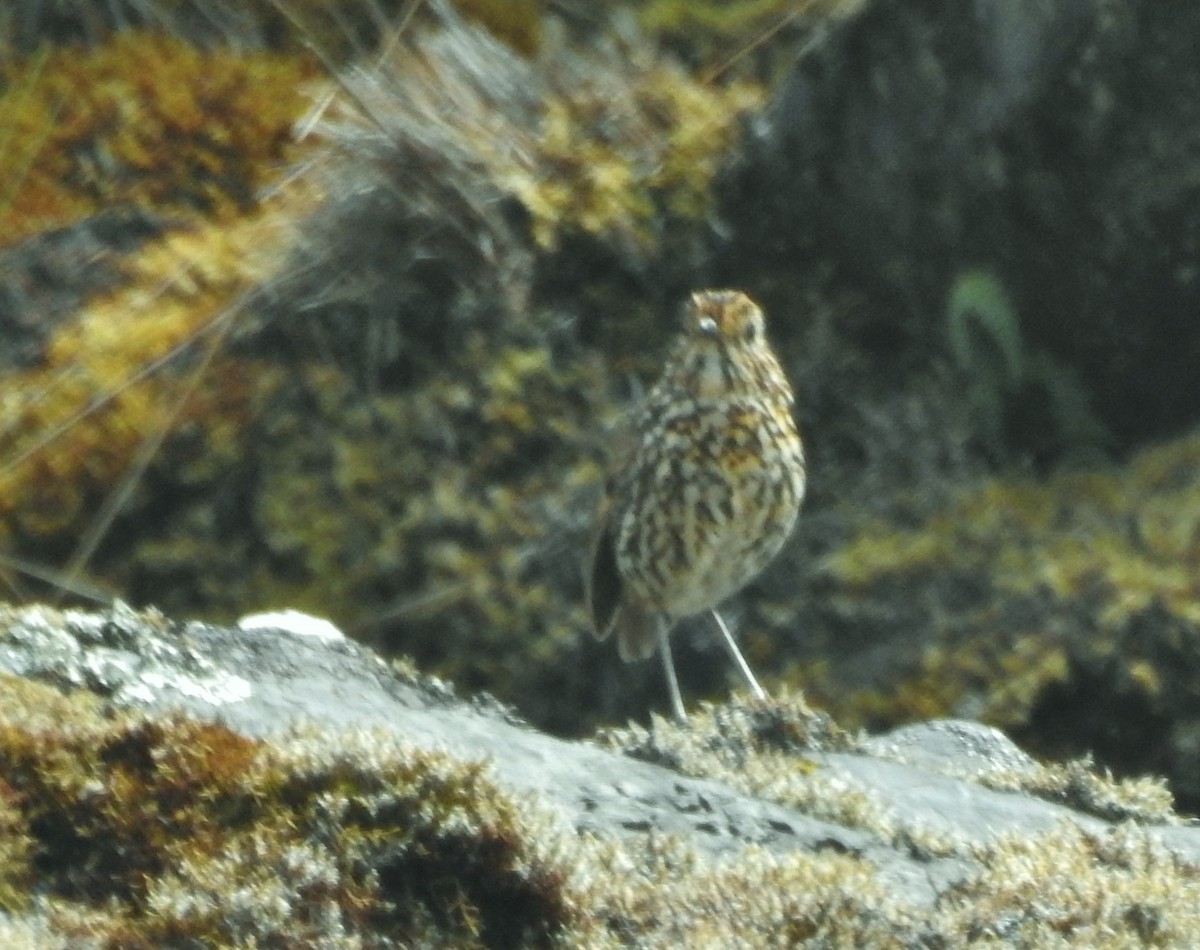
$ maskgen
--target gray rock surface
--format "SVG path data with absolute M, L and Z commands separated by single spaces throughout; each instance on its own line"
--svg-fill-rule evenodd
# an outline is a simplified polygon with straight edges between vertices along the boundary
M 892 833 L 819 818 L 710 779 L 693 777 L 584 742 L 564 741 L 535 731 L 489 697 L 464 702 L 438 679 L 400 675 L 367 649 L 324 631 L 317 636 L 258 624 L 252 630 L 174 621 L 119 605 L 99 613 L 33 607 L 0 611 L 0 670 L 54 684 L 65 690 L 88 689 L 120 707 L 185 714 L 222 723 L 246 735 L 286 742 L 289 730 L 308 723 L 332 731 L 367 728 L 384 730 L 414 745 L 470 760 L 488 760 L 501 784 L 559 814 L 566 826 L 604 836 L 667 832 L 714 856 L 753 844 L 779 853 L 794 851 L 851 853 L 872 863 L 891 890 L 916 906 L 929 905 L 973 869 L 971 849 L 1009 833 L 1032 834 L 1068 821 L 1093 832 L 1107 828 L 1106 821 L 1031 795 L 985 788 L 971 777 L 1028 772 L 1038 767 L 1000 733 L 972 723 L 942 722 L 911 726 L 861 743 L 862 753 L 815 750 L 796 755 L 795 766 L 838 794 L 868 798 Z M 1183 861 L 1200 863 L 1200 828 L 1164 825 L 1154 831 Z M 943 839 L 951 845 L 931 851 L 911 842 Z

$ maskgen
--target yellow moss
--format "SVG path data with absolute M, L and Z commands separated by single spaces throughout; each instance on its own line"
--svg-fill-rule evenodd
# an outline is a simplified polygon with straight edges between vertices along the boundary
M 23 815 L 19 806 L 18 793 L 0 777 L 0 914 L 15 914 L 25 910 L 30 900 L 30 886 L 35 878 L 32 862 L 36 852 L 34 839 L 27 832 Z
M 622 240 L 643 248 L 652 247 L 656 239 L 655 213 L 662 209 L 676 216 L 699 217 L 708 209 L 708 190 L 717 168 L 738 132 L 737 116 L 762 104 L 762 88 L 741 82 L 714 88 L 677 70 L 659 66 L 633 75 L 625 89 L 602 86 L 565 89 L 544 102 L 535 173 L 513 172 L 508 183 L 531 214 L 534 239 L 543 249 L 553 249 L 567 230 L 575 227 L 589 234 Z
M 651 174 L 650 185 L 662 191 L 662 203 L 670 213 L 695 219 L 708 211 L 708 188 L 721 163 L 728 160 L 730 149 L 742 132 L 737 117 L 762 107 L 764 99 L 762 90 L 754 85 L 739 82 L 717 87 L 700 82 L 684 82 L 677 76 L 664 70 L 651 74 L 647 82 L 645 108 L 652 113 L 667 116 L 666 141 L 660 163 Z
M 537 404 L 537 388 L 546 389 L 553 384 L 553 369 L 548 352 L 543 348 L 529 349 L 505 349 L 491 361 L 483 380 L 484 393 L 481 410 L 482 418 L 487 422 L 501 426 L 511 434 L 529 433 L 537 424 L 532 407 Z
M 1129 673 L 1130 677 L 1143 693 L 1152 698 L 1156 698 L 1161 694 L 1163 685 L 1161 674 L 1151 662 L 1144 660 L 1135 660 L 1129 664 Z
M 985 699 L 981 713 L 982 717 L 999 725 L 1018 725 L 1024 720 L 1025 714 L 1049 685 L 1068 681 L 1070 669 L 1069 659 L 1063 648 L 1041 637 L 1027 636 L 1019 639 L 1011 652 L 1003 656 L 995 668 L 984 670 L 980 680 L 986 682 Z M 953 671 L 947 671 L 946 676 L 953 676 Z
M 280 370 L 232 356 L 217 355 L 195 387 L 188 370 L 203 366 L 201 355 L 220 342 L 220 334 L 236 313 L 238 294 L 264 280 L 287 250 L 278 235 L 295 208 L 272 208 L 234 222 L 204 225 L 185 232 L 170 232 L 125 261 L 126 285 L 94 298 L 48 339 L 40 365 L 7 373 L 0 383 L 0 518 L 39 538 L 60 535 L 75 529 L 100 493 L 110 489 L 128 468 L 143 441 L 164 431 L 190 434 L 190 445 L 179 458 L 182 480 L 201 479 L 237 457 L 245 423 L 281 380 Z M 165 366 L 176 351 L 192 353 L 181 371 Z
M 680 53 L 691 62 L 697 63 L 704 72 L 714 76 L 751 75 L 768 80 L 789 67 L 794 60 L 799 41 L 820 22 L 845 14 L 861 4 L 862 0 L 807 0 L 799 4 L 791 0 L 745 0 L 736 4 L 716 0 L 639 0 L 635 5 L 639 24 L 657 43 Z
M 1161 597 L 1187 618 L 1200 617 L 1200 588 L 1193 582 L 1191 565 L 1200 560 L 1200 479 L 1185 473 L 1200 437 L 1193 436 L 1148 452 L 1127 469 L 1103 473 L 1059 475 L 1042 484 L 1026 480 L 994 479 L 975 492 L 965 492 L 949 509 L 930 518 L 920 530 L 896 532 L 877 522 L 829 558 L 828 569 L 842 581 L 862 588 L 889 576 L 916 575 L 934 568 L 979 567 L 989 571 L 996 585 L 1009 594 L 1029 593 L 1042 588 L 1061 598 L 1077 597 L 1099 585 L 1107 592 L 1104 620 L 1112 624 Z
M 834 714 L 845 728 L 880 728 L 899 723 L 965 715 L 1005 727 L 1022 724 L 1033 702 L 1049 685 L 1067 680 L 1070 660 L 1061 645 L 1042 635 L 1012 636 L 1006 632 L 996 631 L 987 634 L 932 643 L 924 648 L 910 669 L 901 671 L 885 690 L 844 687 L 827 663 L 794 665 L 787 668 L 785 680 L 802 688 L 814 703 Z
M 981 869 L 955 889 L 955 899 L 943 905 L 945 932 L 993 938 L 1009 946 L 1082 946 L 1104 948 L 1189 945 L 1200 924 L 1200 875 L 1142 829 L 1122 826 L 1093 834 L 1066 823 L 1050 835 L 1012 835 L 978 851 Z
M 172 208 L 225 217 L 253 206 L 257 190 L 273 177 L 286 158 L 292 123 L 305 111 L 304 82 L 315 74 L 313 64 L 303 57 L 221 50 L 205 52 L 170 36 L 124 30 L 92 48 L 60 47 L 3 66 L 0 76 L 0 140 L 9 144 L 0 151 L 0 246 L 15 243 L 35 232 L 72 223 L 103 208 L 132 203 L 161 211 Z
M 972 598 L 966 605 L 935 608 L 932 645 L 894 687 L 882 693 L 860 690 L 850 695 L 829 675 L 795 669 L 789 674 L 849 723 L 884 724 L 916 718 L 967 713 L 1000 725 L 1021 724 L 1047 687 L 1069 679 L 1071 666 L 1086 657 L 1101 659 L 1119 650 L 1125 685 L 1153 703 L 1178 701 L 1164 694 L 1170 679 L 1159 663 L 1139 654 L 1140 649 L 1190 649 L 1180 638 L 1200 639 L 1200 584 L 1195 580 L 1200 548 L 1200 435 L 1194 434 L 1144 452 L 1122 468 L 1086 473 L 1063 473 L 1038 482 L 1028 477 L 1000 477 L 962 494 L 915 529 L 898 530 L 876 521 L 827 560 L 829 576 L 848 593 L 923 588 L 937 599 L 943 590 L 966 589 Z M 1168 624 L 1156 646 L 1130 641 L 1124 636 L 1132 619 L 1149 610 L 1161 610 L 1180 625 L 1176 634 Z M 1055 619 L 1061 617 L 1068 632 L 1081 622 L 1094 631 L 1084 640 L 1064 636 Z M 1012 616 L 1034 618 L 1032 627 L 1005 617 L 1005 605 L 1023 605 Z
M 943 526 L 933 522 L 928 532 L 902 534 L 885 529 L 881 523 L 861 533 L 859 537 L 842 546 L 826 560 L 826 567 L 842 582 L 852 587 L 865 587 L 877 582 L 880 577 L 920 572 L 935 567 L 948 565 L 953 551 L 938 528 Z
M 139 447 L 169 433 L 188 434 L 187 445 L 171 463 L 180 481 L 194 483 L 211 477 L 238 455 L 244 422 L 279 379 L 277 370 L 219 355 L 199 384 L 188 375 L 217 342 L 241 292 L 265 281 L 285 256 L 297 213 L 311 206 L 313 196 L 294 186 L 286 194 L 291 207 L 259 208 L 257 193 L 289 161 L 291 125 L 305 107 L 303 84 L 314 70 L 303 57 L 200 50 L 172 37 L 125 30 L 90 48 L 54 48 L 3 66 L 0 137 L 15 147 L 0 149 L 0 179 L 7 187 L 0 204 L 0 243 L 9 243 L 50 227 L 69 225 L 104 208 L 132 204 L 167 213 L 174 222 L 202 216 L 190 229 L 170 231 L 124 259 L 109 255 L 123 283 L 91 299 L 47 338 L 38 366 L 7 372 L 0 386 L 0 534 L 9 539 L 14 529 L 37 541 L 70 535 L 131 466 Z
M 750 0 L 737 4 L 717 2 L 697 2 L 686 0 L 654 0 L 643 4 L 639 16 L 640 22 L 648 29 L 655 31 L 671 28 L 683 31 L 712 32 L 739 32 L 749 29 L 758 29 L 771 17 L 794 11 L 794 4 L 775 0 Z

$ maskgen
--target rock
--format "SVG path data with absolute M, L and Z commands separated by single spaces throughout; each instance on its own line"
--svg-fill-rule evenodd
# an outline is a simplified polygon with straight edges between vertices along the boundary
M 881 373 L 897 368 L 896 351 L 929 348 L 959 364 L 967 399 L 981 399 L 977 430 L 993 424 L 1004 448 L 1045 461 L 1108 440 L 1124 448 L 1192 425 L 1198 411 L 1190 374 L 1200 342 L 1191 321 L 1200 291 L 1194 264 L 1196 203 L 1193 175 L 1199 69 L 1189 41 L 1197 26 L 1197 8 L 1182 3 L 1128 4 L 1074 0 L 979 0 L 967 16 L 956 3 L 877 0 L 829 29 L 800 56 L 747 138 L 745 159 L 726 182 L 723 207 L 736 257 L 783 279 L 783 267 L 803 276 L 826 270 L 862 298 L 859 345 L 874 352 Z M 971 353 L 953 347 L 953 313 L 963 296 L 970 297 Z M 1021 359 L 998 378 L 994 361 L 1004 351 Z
M 1033 775 L 1038 767 L 1033 759 L 1020 749 L 1000 731 L 976 722 L 959 720 L 936 720 L 899 727 L 886 734 L 868 739 L 863 744 L 863 749 L 881 758 L 892 759 L 914 767 L 942 774 L 967 778 L 976 778 L 984 774 L 1007 773 Z
M 313 938 L 313 920 L 240 892 L 245 920 L 196 910 L 205 886 L 221 907 L 223 880 L 282 862 L 272 884 L 299 907 L 312 882 L 296 869 L 301 851 L 326 875 L 321 891 L 346 947 L 354 933 L 385 947 L 434 932 L 452 940 L 474 921 L 479 946 L 544 945 L 555 934 L 571 945 L 636 933 L 659 946 L 681 939 L 707 945 L 761 944 L 781 927 L 803 939 L 906 942 L 919 933 L 990 932 L 1020 893 L 994 877 L 992 865 L 1034 856 L 1047 870 L 1046 894 L 1056 896 L 1053 874 L 1074 886 L 1071 933 L 1173 934 L 1193 925 L 1200 830 L 1181 825 L 1162 796 L 1090 775 L 1092 795 L 1123 823 L 1046 797 L 1054 767 L 1039 766 L 996 731 L 965 722 L 927 723 L 868 740 L 853 739 L 795 698 L 703 708 L 685 728 L 657 721 L 587 741 L 565 741 L 537 732 L 492 699 L 460 700 L 448 685 L 393 665 L 301 616 L 258 617 L 242 629 L 179 621 L 118 605 L 100 614 L 35 606 L 0 610 L 0 709 L 3 715 L 1 813 L 22 844 L 8 874 L 0 933 L 70 934 L 72 915 L 90 915 L 95 932 L 117 933 L 117 917 L 156 911 L 143 936 L 162 946 L 263 935 Z M 110 857 L 103 881 L 116 881 L 114 918 L 80 906 L 97 849 Z M 1014 932 L 1036 935 L 1056 925 L 1050 896 L 1044 920 L 1026 906 Z M 1108 889 L 1119 862 L 1129 895 L 1092 907 L 1089 888 Z M 224 843 L 212 849 L 186 836 L 199 815 Z M 349 913 L 352 895 L 378 913 L 375 930 Z M 451 913 L 442 902 L 444 880 L 456 880 L 461 904 Z M 59 746 L 93 774 L 75 781 Z M 55 895 L 49 905 L 32 902 L 20 885 Z M 707 913 L 694 916 L 695 888 L 707 893 Z M 247 835 L 259 843 L 252 859 L 241 856 Z M 128 815 L 95 804 L 127 802 Z M 154 792 L 155 809 L 138 797 Z

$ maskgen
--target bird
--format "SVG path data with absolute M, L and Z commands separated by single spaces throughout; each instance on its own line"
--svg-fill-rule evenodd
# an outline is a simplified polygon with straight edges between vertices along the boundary
M 708 613 L 715 621 L 728 651 L 756 698 L 766 698 L 716 607 L 755 578 L 781 549 L 796 524 L 807 481 L 803 447 L 793 414 L 795 394 L 767 338 L 763 311 L 749 296 L 739 290 L 704 290 L 693 293 L 685 305 L 682 331 L 669 351 L 662 374 L 632 417 L 623 451 L 616 453 L 597 514 L 585 574 L 586 599 L 593 630 L 601 641 L 615 634 L 619 656 L 627 662 L 648 659 L 657 650 L 661 655 L 674 718 L 683 724 L 687 720 L 669 645 L 669 633 L 681 619 Z

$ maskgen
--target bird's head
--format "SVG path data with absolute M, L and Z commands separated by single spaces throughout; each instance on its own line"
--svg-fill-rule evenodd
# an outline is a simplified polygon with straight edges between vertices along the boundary
M 744 293 L 734 290 L 707 290 L 693 293 L 686 306 L 683 334 L 674 361 L 683 378 L 678 381 L 696 395 L 706 397 L 745 392 L 777 390 L 781 385 L 791 394 L 778 363 L 766 338 L 764 314 L 759 306 Z

